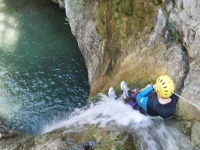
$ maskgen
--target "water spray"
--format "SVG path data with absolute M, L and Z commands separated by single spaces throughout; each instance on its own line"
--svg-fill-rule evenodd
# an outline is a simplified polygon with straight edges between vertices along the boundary
M 191 102 L 185 98 L 181 96 L 174 92 L 175 95 L 184 100 L 193 106 L 199 111 L 200 111 L 200 110 L 197 105 L 192 102 Z

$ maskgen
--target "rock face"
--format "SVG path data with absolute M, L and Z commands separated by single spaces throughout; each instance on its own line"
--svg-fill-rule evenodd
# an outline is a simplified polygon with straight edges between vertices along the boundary
M 199 94 L 200 86 L 200 75 L 199 77 L 200 72 L 199 67 L 200 69 L 200 56 L 199 58 L 200 50 L 200 42 L 199 44 L 200 36 L 200 17 L 198 14 L 200 11 L 200 3 L 197 1 L 185 1 L 179 0 L 177 3 L 177 7 L 174 8 L 171 12 L 169 18 L 176 26 L 179 32 L 182 36 L 182 42 L 185 47 L 186 47 L 188 56 L 189 58 L 189 71 L 186 78 L 184 82 L 183 89 L 181 93 L 181 96 L 193 103 L 193 106 L 189 105 L 188 104 L 188 103 L 184 101 L 180 101 L 178 115 L 192 123 L 190 127 L 191 134 L 191 138 L 195 145 L 200 149 L 200 145 L 199 147 L 200 141 L 200 133 L 198 128 L 197 127 L 199 123 L 200 119 L 199 113 L 200 109 L 200 92 Z M 195 122 L 192 120 L 196 120 Z
M 119 94 L 119 85 L 122 80 L 125 80 L 131 88 L 140 88 L 149 83 L 153 83 L 160 74 L 169 74 L 173 79 L 176 85 L 176 92 L 188 101 L 196 106 L 191 105 L 183 99 L 179 99 L 179 108 L 177 114 L 185 120 L 191 122 L 194 118 L 198 123 L 200 120 L 198 106 L 200 109 L 200 79 L 199 75 L 200 59 L 199 55 L 200 49 L 200 15 L 200 3 L 196 0 L 179 0 L 175 1 L 167 0 L 168 1 L 152 0 L 141 1 L 129 0 L 114 1 L 88 0 L 84 1 L 78 0 L 74 0 L 73 4 L 77 3 L 80 6 L 73 9 L 71 0 L 65 0 L 65 4 L 66 14 L 69 19 L 72 32 L 76 37 L 81 51 L 84 56 L 89 75 L 90 91 L 90 97 L 98 92 L 102 92 L 107 93 L 108 88 L 113 85 Z M 200 132 L 195 133 L 196 123 L 191 123 L 190 129 L 191 135 L 195 134 L 195 137 L 200 137 Z M 198 146 L 200 142 L 195 142 Z
M 76 37 L 81 51 L 84 56 L 89 75 L 89 82 L 91 86 L 90 95 L 92 95 L 98 92 L 107 92 L 108 88 L 111 86 L 117 87 L 122 80 L 126 80 L 130 87 L 135 87 L 142 88 L 146 83 L 154 82 L 159 75 L 164 74 L 170 75 L 174 79 L 178 92 L 183 86 L 183 82 L 189 70 L 189 66 L 187 50 L 181 42 L 175 44 L 175 40 L 179 39 L 175 24 L 172 19 L 169 22 L 169 16 L 172 10 L 173 12 L 175 5 L 170 1 L 164 4 L 160 1 L 156 1 L 148 0 L 144 2 L 142 1 L 130 1 L 128 0 L 108 2 L 102 1 L 94 1 L 90 0 L 84 1 L 84 7 L 79 6 L 79 9 L 75 11 L 72 5 L 79 4 L 80 0 L 76 0 L 72 2 L 68 0 L 66 0 L 65 3 L 67 17 L 69 18 L 72 32 Z M 172 5 L 171 7 L 167 5 Z
M 169 21 L 174 23 L 180 35 L 180 39 L 185 47 L 186 48 L 189 62 L 189 71 L 188 71 L 186 79 L 185 79 L 183 88 L 182 92 L 182 96 L 196 104 L 199 108 L 200 102 L 197 100 L 200 99 L 199 91 L 200 87 L 200 79 L 198 73 L 199 75 L 200 59 L 199 55 L 200 53 L 200 46 L 199 42 L 200 38 L 200 16 L 196 14 L 200 12 L 200 4 L 196 1 L 184 1 L 178 0 L 176 6 L 178 7 L 174 7 L 170 13 L 169 17 Z
M 78 128 L 61 128 L 45 134 L 40 136 L 30 135 L 26 135 L 18 133 L 14 138 L 14 134 L 5 135 L 3 137 L 0 141 L 0 149 L 3 150 L 67 150 L 94 150 L 92 149 L 98 150 L 117 149 L 124 148 L 128 148 L 133 150 L 137 148 L 135 148 L 135 144 L 131 135 L 126 132 L 120 132 L 119 130 L 95 128 L 95 126 L 91 126 L 80 129 L 82 128 L 76 129 Z M 4 129 L 4 132 L 10 132 L 12 131 L 4 127 L 0 126 L 0 132 L 1 134 Z

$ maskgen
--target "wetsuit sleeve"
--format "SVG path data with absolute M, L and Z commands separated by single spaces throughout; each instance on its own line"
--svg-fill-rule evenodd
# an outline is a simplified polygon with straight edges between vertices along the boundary
M 141 97 L 145 97 L 154 90 L 153 86 L 151 86 L 147 88 L 138 94 L 137 96 Z
M 153 86 L 151 86 L 141 92 L 137 95 L 137 99 L 138 105 L 144 109 L 146 111 L 147 111 L 147 107 L 148 97 L 149 99 L 148 94 L 150 93 L 154 90 Z

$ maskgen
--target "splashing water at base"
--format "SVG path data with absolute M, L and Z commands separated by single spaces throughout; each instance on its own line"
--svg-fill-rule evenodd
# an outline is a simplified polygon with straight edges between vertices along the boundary
M 133 139 L 141 150 L 158 150 L 162 149 L 173 150 L 183 149 L 188 150 L 188 142 L 191 146 L 191 143 L 184 138 L 180 140 L 181 133 L 177 130 L 172 128 L 168 129 L 165 125 L 163 119 L 159 117 L 152 117 L 146 116 L 135 110 L 130 106 L 125 104 L 122 100 L 114 100 L 102 94 L 102 100 L 96 104 L 91 104 L 89 108 L 85 109 L 78 109 L 71 114 L 69 118 L 61 122 L 51 125 L 45 127 L 44 132 L 45 133 L 58 128 L 65 127 L 70 128 L 68 127 L 73 127 L 80 128 L 87 124 L 96 125 L 101 128 L 110 127 L 119 127 L 120 129 L 128 131 L 133 137 Z M 180 144 L 175 140 L 174 136 L 178 136 Z M 185 141 L 185 146 L 184 144 Z

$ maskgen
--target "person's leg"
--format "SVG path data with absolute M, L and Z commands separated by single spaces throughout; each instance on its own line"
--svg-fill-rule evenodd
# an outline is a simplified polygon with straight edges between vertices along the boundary
M 148 97 L 141 97 L 143 98 L 137 97 L 136 100 L 138 105 L 146 111 L 147 111 L 147 107 Z
M 108 92 L 108 96 L 111 98 L 115 99 L 115 101 L 118 97 L 116 95 L 115 91 L 113 87 L 111 87 Z

